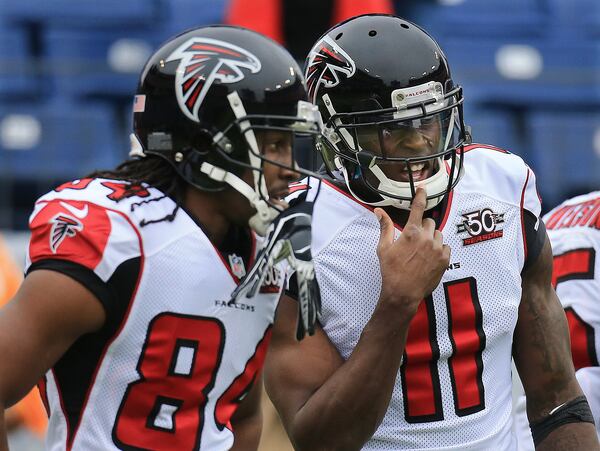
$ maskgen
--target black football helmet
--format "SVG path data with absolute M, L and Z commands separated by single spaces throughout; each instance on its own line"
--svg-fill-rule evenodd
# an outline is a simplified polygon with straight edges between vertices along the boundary
M 437 205 L 456 184 L 462 173 L 462 147 L 468 140 L 463 118 L 462 89 L 453 83 L 446 58 L 434 39 L 415 24 L 391 15 L 371 14 L 352 18 L 335 26 L 324 34 L 313 47 L 306 61 L 305 75 L 311 101 L 318 106 L 324 123 L 323 136 L 317 145 L 330 175 L 338 179 L 343 179 L 354 196 L 365 203 L 381 206 L 389 205 L 408 210 L 417 186 L 424 186 L 427 192 L 427 209 Z
M 132 156 L 157 155 L 167 160 L 188 183 L 202 190 L 219 191 L 229 185 L 246 197 L 258 213 L 250 220 L 250 224 L 261 236 L 281 208 L 270 202 L 262 169 L 265 160 L 280 166 L 282 164 L 265 159 L 258 147 L 255 130 L 279 130 L 315 136 L 319 132 L 318 109 L 308 101 L 306 88 L 301 71 L 292 56 L 277 43 L 255 32 L 243 28 L 217 25 L 188 30 L 164 43 L 150 58 L 142 72 L 133 106 Z M 254 186 L 250 186 L 240 178 L 248 168 L 254 173 Z M 297 167 L 292 161 L 288 168 L 306 175 L 314 175 Z

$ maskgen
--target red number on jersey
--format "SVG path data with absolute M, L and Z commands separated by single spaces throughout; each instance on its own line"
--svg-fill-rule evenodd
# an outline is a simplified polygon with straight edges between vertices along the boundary
M 224 326 L 218 319 L 168 313 L 164 313 L 155 317 L 151 323 L 144 348 L 137 369 L 141 378 L 129 385 L 119 410 L 113 432 L 114 441 L 121 448 L 164 450 L 198 449 L 207 395 L 214 385 L 216 373 L 220 365 L 225 336 Z M 244 370 L 221 396 L 216 404 L 214 416 L 217 427 L 221 430 L 226 426 L 230 426 L 230 419 L 240 403 L 251 388 L 264 361 L 271 334 L 270 326 L 256 348 L 254 355 L 247 361 Z
M 428 296 L 419 306 L 416 314 L 412 320 L 409 327 L 401 371 L 401 378 L 404 403 L 405 419 L 410 423 L 437 421 L 443 419 L 440 385 L 437 364 L 439 357 L 439 350 L 437 341 L 432 297 Z
M 76 180 L 74 181 L 65 183 L 61 185 L 55 189 L 56 192 L 60 192 L 66 189 L 81 190 L 85 189 L 85 188 L 94 180 L 90 178 L 86 178 L 84 179 Z
M 598 358 L 595 347 L 595 339 L 594 328 L 583 320 L 572 308 L 566 308 L 565 311 L 567 317 L 570 333 L 572 357 L 576 369 L 591 366 L 599 366 Z M 552 278 L 552 283 L 555 288 L 559 283 L 571 280 L 590 280 L 594 278 L 595 252 L 594 248 L 582 248 L 569 251 L 559 255 L 554 256 L 554 266 Z
M 108 198 L 117 202 L 123 199 L 135 196 L 144 198 L 149 196 L 150 194 L 147 190 L 140 185 L 137 185 L 126 182 L 102 182 L 102 185 L 112 190 L 110 194 L 107 195 Z
M 469 415 L 484 409 L 484 390 L 482 377 L 483 369 L 482 353 L 486 343 L 482 322 L 482 312 L 476 289 L 476 281 L 472 277 L 443 284 L 444 288 L 449 319 L 450 335 L 453 351 L 453 355 L 449 359 L 450 374 L 453 387 L 455 410 L 458 416 Z
M 248 361 L 245 366 L 244 370 L 232 383 L 219 399 L 217 402 L 215 412 L 215 422 L 220 431 L 226 426 L 231 429 L 230 419 L 233 414 L 253 385 L 257 375 L 262 367 L 271 337 L 271 328 L 269 327 L 266 331 L 264 336 L 257 346 L 255 353 Z
M 484 390 L 482 377 L 483 369 L 482 354 L 486 341 L 482 325 L 482 312 L 476 289 L 476 282 L 472 277 L 443 284 L 449 318 L 449 330 L 453 353 L 448 362 L 453 389 L 455 411 L 458 416 L 469 415 L 484 409 Z M 406 421 L 410 423 L 430 422 L 443 420 L 440 384 L 437 363 L 440 355 L 436 337 L 435 318 L 432 298 L 428 297 L 421 304 L 409 327 L 403 362 L 401 367 L 402 385 Z
M 146 341 L 137 368 L 141 378 L 128 386 L 119 410 L 113 431 L 113 440 L 121 449 L 186 450 L 198 449 L 208 392 L 212 389 L 221 359 L 225 336 L 224 326 L 218 319 L 168 313 L 155 316 L 150 325 Z

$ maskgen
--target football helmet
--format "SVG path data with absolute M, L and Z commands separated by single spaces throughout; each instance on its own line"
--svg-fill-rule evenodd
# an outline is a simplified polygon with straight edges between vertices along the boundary
M 469 140 L 463 120 L 463 90 L 453 83 L 446 57 L 434 39 L 415 24 L 394 16 L 378 14 L 356 16 L 337 25 L 324 34 L 312 48 L 306 62 L 305 75 L 311 101 L 318 106 L 324 123 L 323 134 L 317 145 L 330 175 L 345 182 L 352 194 L 362 202 L 372 205 L 409 209 L 417 187 L 422 185 L 427 191 L 427 210 L 437 205 L 459 180 L 462 173 L 462 148 Z
M 283 208 L 270 201 L 262 168 L 265 161 L 288 168 L 305 175 L 315 175 L 297 167 L 294 160 L 287 165 L 268 160 L 261 154 L 255 132 L 261 130 L 289 131 L 298 134 L 315 136 L 320 131 L 318 109 L 308 101 L 306 88 L 301 70 L 288 52 L 277 43 L 255 32 L 237 27 L 216 25 L 189 30 L 167 41 L 152 55 L 142 71 L 133 106 L 132 156 L 156 155 L 167 160 L 188 183 L 202 190 L 219 191 L 229 185 L 245 196 L 257 211 L 250 221 L 250 226 L 263 236 L 269 224 Z M 254 182 L 252 187 L 242 180 L 242 173 L 252 169 Z

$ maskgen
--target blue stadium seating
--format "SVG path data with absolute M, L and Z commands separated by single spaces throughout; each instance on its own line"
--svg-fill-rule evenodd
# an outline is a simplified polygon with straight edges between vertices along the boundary
M 132 96 L 135 90 L 140 71 L 149 56 L 163 39 L 162 35 L 143 29 L 132 29 L 128 28 L 110 29 L 95 28 L 87 30 L 51 26 L 47 28 L 44 34 L 44 43 L 45 49 L 43 57 L 44 65 L 47 74 L 53 82 L 53 89 L 67 96 L 103 95 L 110 96 Z
M 520 118 L 518 114 L 508 109 L 494 109 L 471 107 L 468 101 L 465 110 L 465 124 L 471 128 L 473 142 L 493 145 L 507 150 L 511 152 L 525 157 L 523 154 L 522 138 L 519 133 L 517 123 Z
M 584 37 L 600 37 L 600 2 L 597 0 L 547 0 L 549 4 L 549 10 L 553 19 L 549 26 L 548 32 L 554 35 L 560 36 L 562 34 L 578 35 Z
M 111 96 L 129 96 L 134 92 L 140 71 L 150 54 L 166 39 L 188 28 L 205 24 L 222 22 L 225 5 L 225 0 L 164 0 L 158 4 L 160 20 L 151 26 L 107 27 L 87 27 L 59 24 L 46 25 L 42 30 L 44 72 L 49 75 L 53 83 L 53 88 L 62 94 L 72 96 L 106 95 Z
M 35 65 L 29 54 L 27 30 L 23 27 L 0 23 L 0 97 L 33 96 L 39 94 L 37 79 L 34 71 Z
M 458 38 L 446 38 L 442 46 L 452 66 L 455 80 L 463 85 L 469 98 L 481 102 L 495 102 L 502 105 L 527 106 L 585 105 L 589 106 L 600 105 L 600 40 L 580 41 L 502 38 L 480 38 L 476 39 Z
M 529 130 L 531 134 L 531 146 L 528 152 L 530 156 L 530 163 L 538 178 L 538 189 L 544 201 L 545 208 L 550 208 L 572 193 L 589 191 L 593 189 L 600 189 L 600 112 L 591 113 L 587 112 L 556 112 L 534 111 L 529 116 L 527 120 Z
M 96 26 L 144 25 L 152 23 L 158 20 L 159 6 L 159 0 L 103 0 L 99 1 L 89 0 L 0 0 L 0 17 L 12 21 L 19 21 L 68 24 L 81 27 Z
M 438 0 L 413 2 L 410 6 L 410 15 L 405 18 L 415 22 L 429 31 L 438 39 L 448 36 L 536 36 L 544 33 L 548 16 L 548 12 L 541 0 L 479 0 L 447 1 Z
M 202 25 L 222 23 L 227 2 L 226 0 L 164 0 L 163 5 L 164 15 L 161 16 L 160 25 L 162 29 L 161 32 L 167 37 L 177 34 L 186 29 Z
M 5 179 L 67 179 L 79 177 L 92 170 L 110 168 L 126 157 L 125 137 L 118 129 L 112 107 L 98 103 L 75 104 L 50 102 L 46 104 L 0 104 L 0 176 Z

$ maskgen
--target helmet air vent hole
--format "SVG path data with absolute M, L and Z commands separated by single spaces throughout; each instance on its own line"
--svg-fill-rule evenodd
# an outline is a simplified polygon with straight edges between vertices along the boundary
M 335 40 L 339 40 L 343 35 L 343 33 L 339 33 L 335 38 Z
M 374 30 L 370 30 L 372 31 L 368 31 L 370 32 L 368 33 L 370 37 L 373 37 L 377 35 L 377 32 Z
M 407 24 L 403 23 L 401 25 L 402 28 L 409 29 L 409 26 Z

